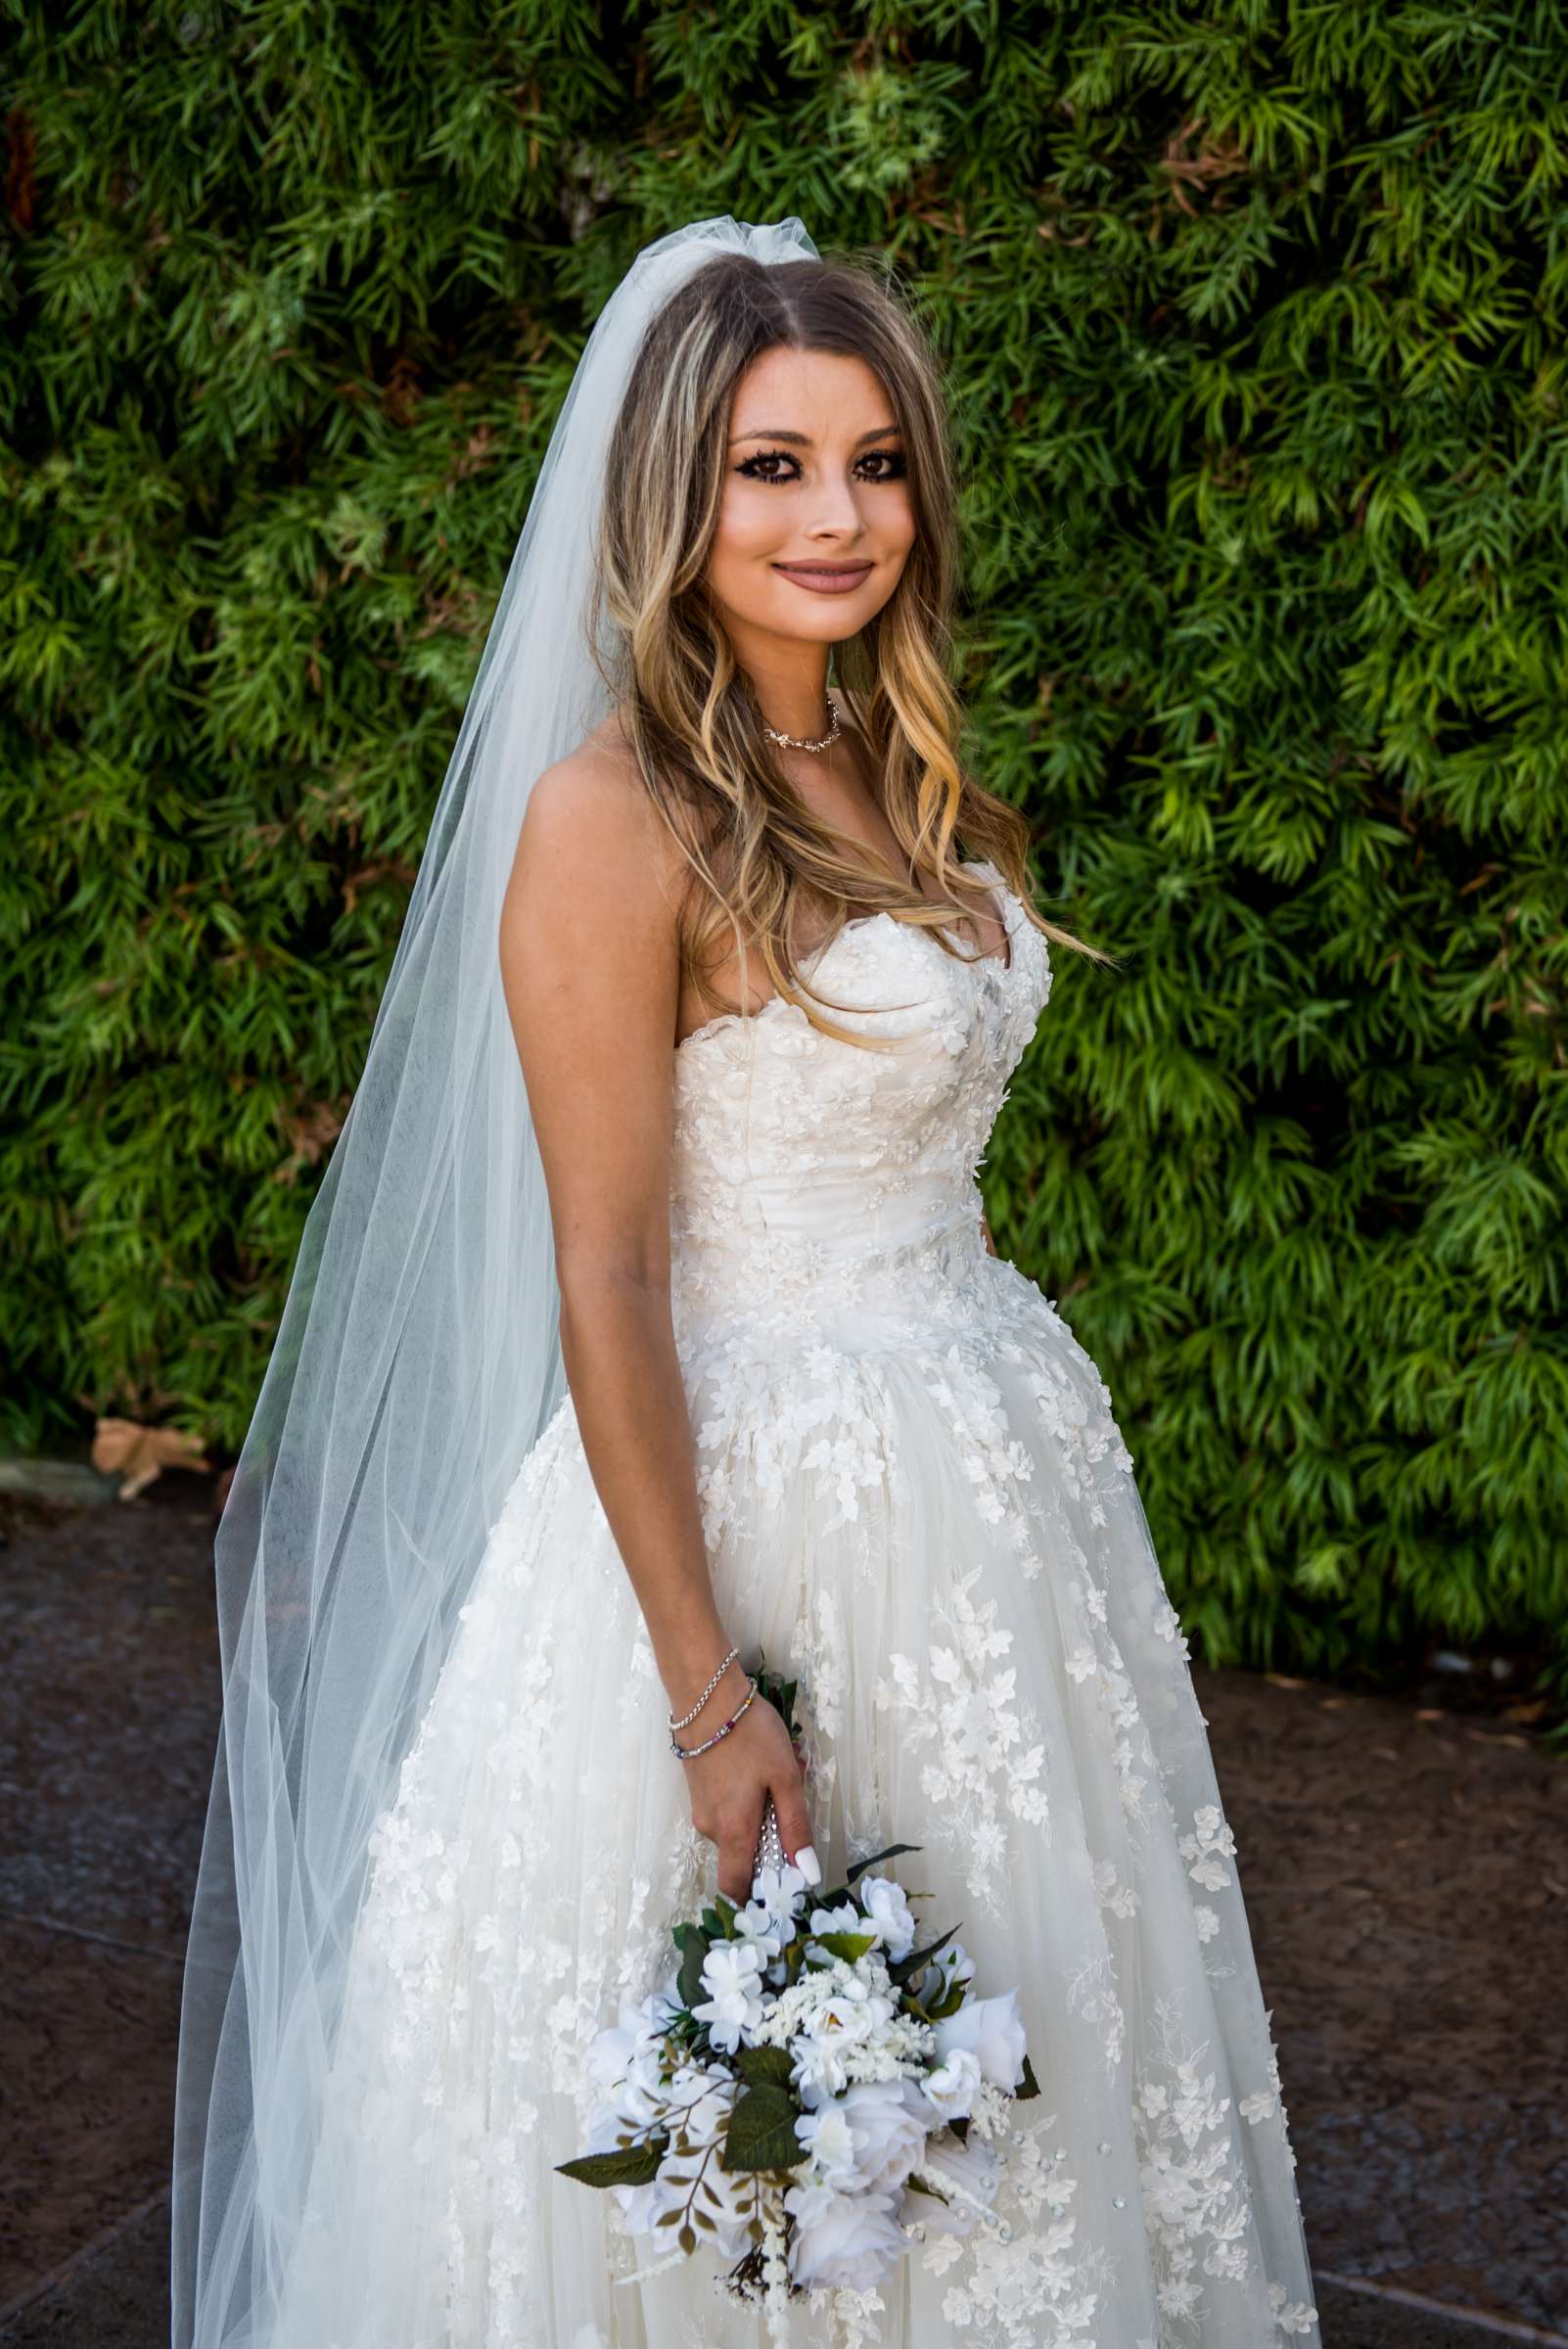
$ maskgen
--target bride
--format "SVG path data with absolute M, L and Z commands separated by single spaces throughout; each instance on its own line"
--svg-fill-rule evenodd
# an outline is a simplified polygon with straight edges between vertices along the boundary
M 936 366 L 909 311 L 872 272 L 820 259 L 797 220 L 756 229 L 723 217 L 651 245 L 602 312 L 557 425 L 463 722 L 360 1085 L 307 1227 L 278 1341 L 217 1538 L 225 1709 L 187 1961 L 175 2142 L 174 2349 L 740 2349 L 762 2329 L 701 2255 L 643 2278 L 615 2204 L 556 2172 L 587 2141 L 593 2035 L 669 1972 L 670 1928 L 718 1889 L 744 1899 L 766 1814 L 807 1885 L 897 1840 L 919 1848 L 899 1871 L 962 1937 L 983 1988 L 1016 1987 L 1041 2098 L 1018 2107 L 998 2236 L 934 2227 L 876 2283 L 844 2253 L 791 2310 L 799 2342 L 1077 2349 L 1253 2349 L 1316 2333 L 1277 2070 L 1186 1653 L 1102 1380 L 1048 1301 L 990 1246 L 975 1171 L 1068 939 L 1031 901 L 1025 820 L 963 769 L 945 667 L 954 506 Z M 748 1678 L 761 1660 L 800 1679 L 805 1763 Z

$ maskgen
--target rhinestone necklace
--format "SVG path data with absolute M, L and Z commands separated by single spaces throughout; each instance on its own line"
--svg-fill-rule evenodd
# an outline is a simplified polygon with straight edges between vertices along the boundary
M 837 703 L 829 700 L 830 731 L 823 737 L 815 741 L 793 737 L 764 724 L 763 730 L 769 740 L 780 746 L 810 753 L 821 753 L 840 738 L 840 714 Z

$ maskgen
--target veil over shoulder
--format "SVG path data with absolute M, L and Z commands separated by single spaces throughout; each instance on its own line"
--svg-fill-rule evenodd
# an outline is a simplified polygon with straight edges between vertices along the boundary
M 172 2349 L 257 2349 L 272 2341 L 280 2285 L 301 2220 L 375 1821 L 388 1806 L 503 1498 L 564 1390 L 548 1204 L 500 982 L 496 942 L 501 903 L 530 785 L 606 714 L 606 693 L 586 636 L 597 509 L 610 438 L 640 337 L 662 302 L 715 253 L 743 252 L 767 264 L 818 257 L 799 219 L 753 227 L 725 215 L 689 224 L 644 248 L 594 324 L 548 447 L 458 734 L 356 1092 L 308 1218 L 276 1341 L 215 1540 L 223 1707 L 184 1976 L 173 2157 Z

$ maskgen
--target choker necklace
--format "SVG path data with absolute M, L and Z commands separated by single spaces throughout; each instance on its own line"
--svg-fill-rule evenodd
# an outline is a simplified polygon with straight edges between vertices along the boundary
M 764 724 L 763 730 L 768 739 L 780 746 L 811 753 L 821 753 L 840 738 L 840 715 L 838 704 L 829 699 L 830 729 L 827 735 L 815 741 L 796 738 Z

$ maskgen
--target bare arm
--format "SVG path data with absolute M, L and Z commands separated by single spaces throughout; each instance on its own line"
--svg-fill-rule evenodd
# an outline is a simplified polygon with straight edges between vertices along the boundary
M 732 1643 L 714 1595 L 698 1500 L 693 1443 L 669 1303 L 669 1185 L 679 959 L 669 843 L 643 792 L 608 753 L 587 745 L 540 778 L 530 797 L 499 929 L 502 977 L 546 1178 L 561 1297 L 562 1351 L 588 1466 L 641 1609 L 672 1713 L 687 1712 Z M 778 1716 L 759 1699 L 727 1739 L 685 1769 L 695 1825 L 718 1847 L 720 1891 L 744 1899 L 766 1795 L 772 1792 L 786 1853 L 810 1844 L 810 1828 L 795 1756 Z M 733 1713 L 746 1684 L 734 1663 L 680 1741 L 697 1744 Z

